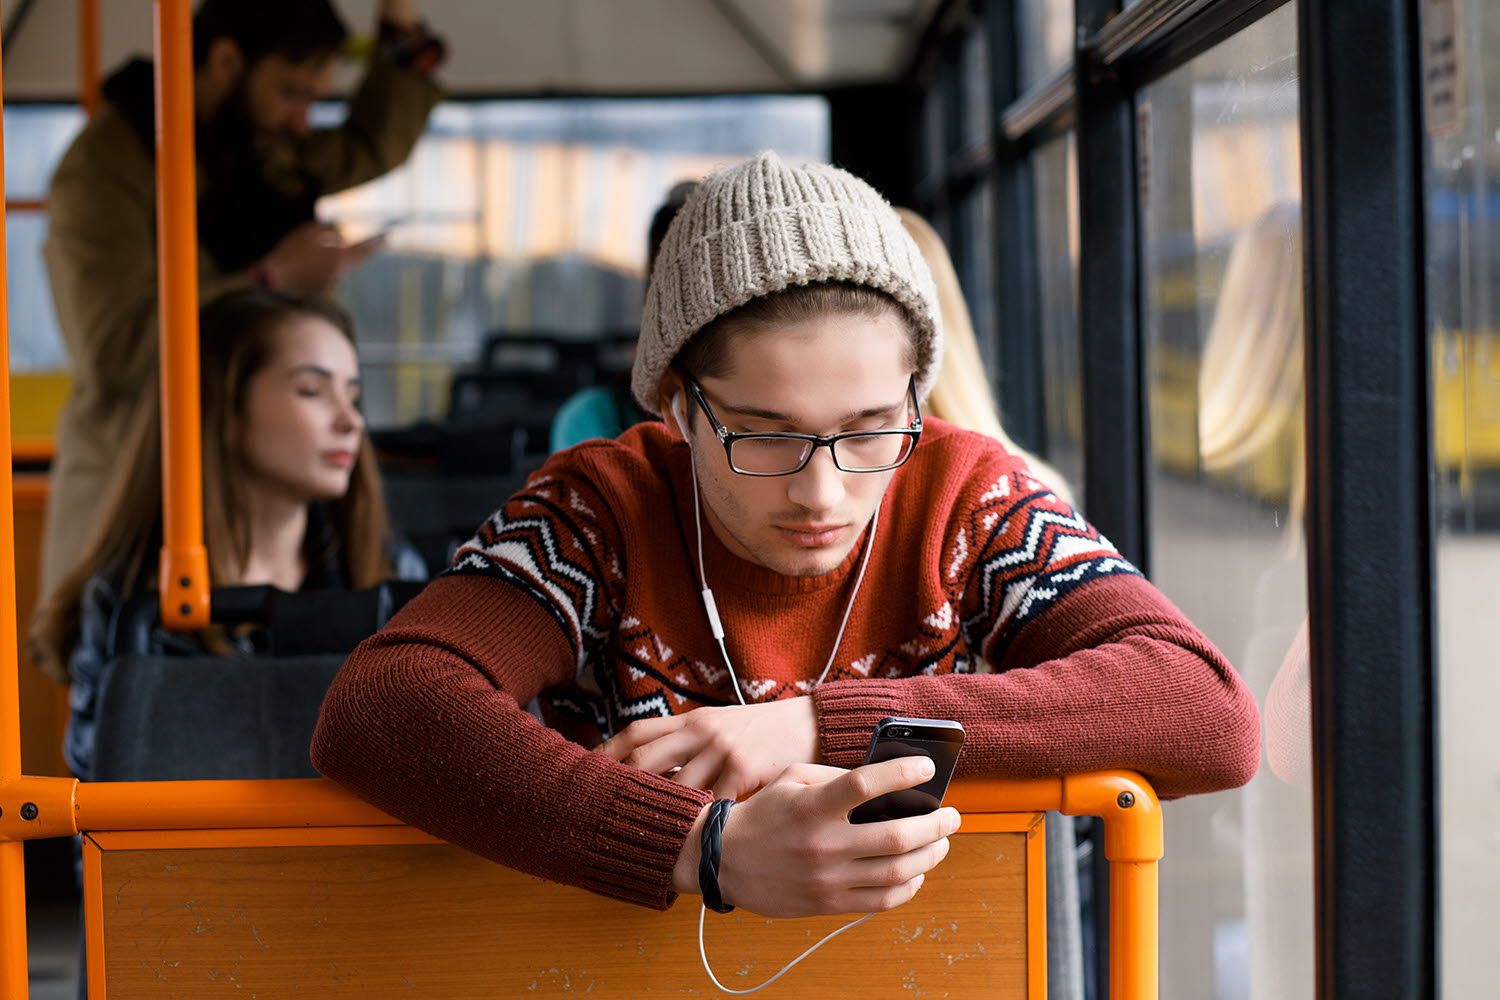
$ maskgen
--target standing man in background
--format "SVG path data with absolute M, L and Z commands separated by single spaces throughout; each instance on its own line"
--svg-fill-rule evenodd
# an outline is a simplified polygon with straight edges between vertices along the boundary
M 328 94 L 349 33 L 329 0 L 204 0 L 193 17 L 194 93 L 197 120 L 199 288 L 204 303 L 223 291 L 254 284 L 304 295 L 325 293 L 378 247 L 378 239 L 350 245 L 314 216 L 317 198 L 369 181 L 395 168 L 408 157 L 441 93 L 430 77 L 444 56 L 444 44 L 418 20 L 414 0 L 380 0 L 375 48 L 342 126 L 313 130 L 309 118 L 313 103 Z M 71 360 L 72 388 L 57 429 L 41 580 L 43 591 L 57 583 L 76 559 L 140 392 L 154 375 L 158 359 L 154 85 L 152 64 L 138 58 L 117 69 L 104 83 L 100 107 L 60 161 L 47 198 L 50 228 L 44 252 L 58 321 Z

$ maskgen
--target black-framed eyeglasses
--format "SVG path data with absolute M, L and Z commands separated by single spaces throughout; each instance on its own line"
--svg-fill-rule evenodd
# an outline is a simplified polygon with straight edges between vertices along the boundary
M 908 392 L 914 417 L 908 427 L 866 431 L 854 431 L 825 436 L 787 432 L 737 433 L 729 431 L 716 417 L 697 381 L 689 376 L 684 378 L 694 399 L 707 417 L 725 451 L 730 468 L 738 474 L 766 477 L 792 475 L 802 470 L 819 447 L 828 447 L 836 467 L 844 472 L 865 473 L 888 471 L 904 464 L 914 451 L 922 431 L 922 417 L 916 393 L 914 377 L 909 381 Z

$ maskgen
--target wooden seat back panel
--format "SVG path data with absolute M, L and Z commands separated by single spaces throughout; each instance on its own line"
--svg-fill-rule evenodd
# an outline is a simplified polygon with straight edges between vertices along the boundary
M 87 839 L 86 896 L 104 937 L 91 925 L 89 948 L 95 1000 L 102 980 L 107 999 L 235 997 L 468 997 L 717 995 L 698 962 L 696 897 L 660 914 L 523 875 L 450 846 L 397 835 L 394 843 L 268 844 L 279 832 L 258 831 L 233 846 L 189 846 L 195 833 L 93 835 Z M 1027 817 L 1001 832 L 961 833 L 913 903 L 881 915 L 823 948 L 767 992 L 782 997 L 885 996 L 1036 997 L 1027 986 L 1028 957 L 1039 954 L 1028 934 L 1046 935 L 1038 909 L 1042 838 L 1040 817 Z M 717 974 L 732 989 L 756 985 L 847 918 L 772 921 L 739 911 L 726 916 L 709 914 L 707 948 Z M 203 845 L 224 844 L 226 832 L 204 832 Z

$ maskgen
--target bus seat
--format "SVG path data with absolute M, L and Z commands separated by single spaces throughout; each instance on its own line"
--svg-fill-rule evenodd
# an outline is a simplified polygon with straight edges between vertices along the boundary
M 315 656 L 236 658 L 205 656 L 136 655 L 118 658 L 106 666 L 98 697 L 94 757 L 94 780 L 115 781 L 316 777 L 308 752 L 322 698 L 345 657 L 325 654 Z
M 324 694 L 349 650 L 379 628 L 422 587 L 418 582 L 393 581 L 365 590 L 313 590 L 291 594 L 268 587 L 221 588 L 211 597 L 215 623 L 230 628 L 253 628 L 258 634 L 257 656 L 178 655 L 151 651 L 158 618 L 155 594 L 143 594 L 128 603 L 116 620 L 112 647 L 119 652 L 104 666 L 95 707 L 94 781 L 113 781 L 315 777 L 308 750 Z
M 85 835 L 85 904 L 90 984 L 113 1000 L 152 996 L 285 996 L 297 992 L 332 998 L 419 994 L 430 997 L 589 995 L 605 999 L 681 993 L 714 994 L 698 959 L 696 900 L 686 898 L 664 913 L 654 912 L 520 874 L 404 827 L 93 833 Z M 1043 818 L 1035 814 L 968 814 L 945 862 L 930 874 L 917 898 L 831 942 L 775 984 L 775 995 L 787 998 L 937 996 L 1043 999 L 1047 997 Z M 775 920 L 740 911 L 709 917 L 705 945 L 719 979 L 738 989 L 759 983 L 847 917 Z
M 439 472 L 417 473 L 404 472 L 384 475 L 386 498 L 393 522 L 421 555 L 432 577 L 447 569 L 450 558 L 457 546 L 472 536 L 476 527 L 524 483 L 524 475 Z
M 481 367 L 484 371 L 498 373 L 533 374 L 557 373 L 571 378 L 574 388 L 589 384 L 594 380 L 597 357 L 595 340 L 558 333 L 533 332 L 527 333 L 496 332 L 487 336 L 481 355 Z
M 468 372 L 455 375 L 452 384 L 447 422 L 451 426 L 471 427 L 475 426 L 524 425 L 530 423 L 550 424 L 551 414 L 580 386 L 573 375 L 566 373 L 525 373 Z

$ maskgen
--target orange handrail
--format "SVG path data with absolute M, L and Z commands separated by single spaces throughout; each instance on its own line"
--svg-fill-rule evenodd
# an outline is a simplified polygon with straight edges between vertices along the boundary
M 89 116 L 94 115 L 100 99 L 100 33 L 99 0 L 79 0 L 78 16 L 79 22 L 78 50 L 80 83 L 79 90 L 80 102 Z
M 20 709 L 15 582 L 14 519 L 12 492 L 8 326 L 8 307 L 6 289 L 6 247 L 4 227 L 0 225 L 0 363 L 0 435 L 0 570 L 0 788 L 19 780 L 21 773 Z M 25 997 L 27 989 L 27 955 L 23 844 L 0 842 L 0 996 Z M 4 151 L 0 140 L 0 201 L 3 201 Z M 15 807 L 9 802 L 0 803 L 0 808 L 8 812 Z M 0 130 L 3 130 L 3 110 L 0 110 Z
M 158 265 L 163 465 L 163 546 L 160 563 L 159 584 L 162 622 L 177 631 L 202 628 L 209 624 L 209 577 L 203 527 L 199 382 L 194 83 L 190 0 L 156 0 L 156 66 Z
M 109 783 L 79 783 L 76 779 L 28 777 L 0 790 L 0 840 L 70 836 L 82 831 L 132 831 L 388 827 L 400 824 L 334 784 L 319 779 Z M 1149 783 L 1130 771 L 1108 771 L 1057 778 L 1022 780 L 979 778 L 956 781 L 946 801 L 963 812 L 1038 812 L 1054 810 L 1070 815 L 1099 816 L 1105 825 L 1105 854 L 1110 866 L 1110 997 L 1114 1000 L 1155 1000 L 1158 989 L 1158 863 L 1163 854 L 1163 825 L 1160 805 Z M 33 819 L 21 823 L 13 818 L 19 803 L 31 803 Z

